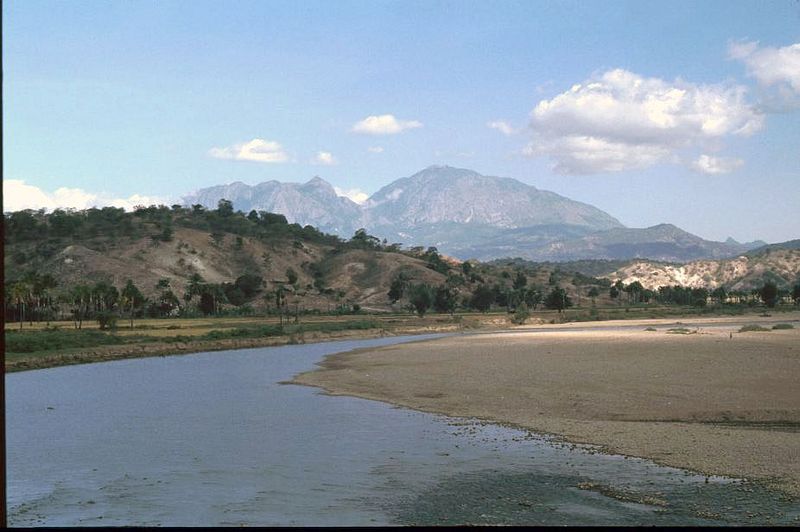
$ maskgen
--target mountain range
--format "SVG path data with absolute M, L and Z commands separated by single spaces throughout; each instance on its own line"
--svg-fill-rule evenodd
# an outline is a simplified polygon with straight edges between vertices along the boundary
M 474 171 L 446 166 L 431 166 L 411 176 L 397 179 L 376 192 L 362 205 L 338 195 L 332 185 L 317 176 L 305 183 L 270 181 L 251 186 L 240 182 L 201 189 L 182 198 L 184 205 L 198 204 L 214 209 L 220 199 L 230 200 L 238 211 L 261 210 L 283 214 L 290 223 L 315 226 L 323 231 L 348 237 L 361 227 L 377 237 L 409 246 L 436 246 L 440 252 L 462 259 L 488 260 L 504 257 L 517 257 L 538 261 L 564 261 L 586 259 L 619 259 L 642 258 L 674 262 L 731 257 L 764 245 L 761 241 L 743 244 L 730 239 L 724 242 L 707 241 L 670 224 L 662 224 L 647 228 L 627 228 L 611 215 L 593 206 L 505 177 L 484 176 Z

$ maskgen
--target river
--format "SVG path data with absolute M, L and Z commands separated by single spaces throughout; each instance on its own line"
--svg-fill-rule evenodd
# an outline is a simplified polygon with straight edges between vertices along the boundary
M 7 480 L 9 526 L 225 526 L 445 524 L 525 524 L 668 525 L 796 523 L 800 516 L 799 504 L 758 486 L 732 479 L 702 476 L 638 459 L 596 453 L 591 447 L 566 445 L 513 428 L 416 412 L 358 398 L 328 396 L 313 388 L 279 383 L 310 369 L 327 354 L 426 338 L 415 336 L 286 346 L 126 360 L 6 374 Z

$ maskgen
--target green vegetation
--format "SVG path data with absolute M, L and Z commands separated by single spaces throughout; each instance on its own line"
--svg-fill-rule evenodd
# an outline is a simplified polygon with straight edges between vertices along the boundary
M 745 332 L 769 332 L 771 329 L 766 328 L 759 325 L 745 325 L 740 328 L 738 332 L 742 333 Z
M 291 325 L 265 324 L 212 330 L 197 336 L 178 335 L 170 336 L 157 336 L 144 334 L 124 335 L 98 330 L 63 330 L 52 328 L 38 330 L 18 331 L 14 330 L 6 331 L 6 352 L 11 353 L 28 353 L 54 351 L 77 348 L 91 348 L 101 346 L 161 342 L 183 342 L 243 338 L 258 338 L 273 337 L 310 332 L 332 332 L 350 330 L 367 330 L 381 327 L 380 323 L 374 320 L 348 320 L 342 321 L 307 323 Z
M 781 323 L 773 325 L 772 329 L 775 330 L 785 330 L 794 329 L 794 325 L 787 323 Z
M 677 328 L 671 328 L 667 330 L 667 334 L 693 334 L 697 331 L 693 331 L 687 328 L 679 327 Z

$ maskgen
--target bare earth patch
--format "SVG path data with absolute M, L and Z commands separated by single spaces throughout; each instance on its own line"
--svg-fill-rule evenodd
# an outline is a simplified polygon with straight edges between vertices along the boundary
M 385 401 L 425 411 L 510 423 L 539 432 L 559 435 L 568 441 L 595 444 L 609 452 L 648 458 L 663 464 L 714 474 L 760 480 L 800 496 L 800 330 L 774 330 L 770 334 L 738 333 L 733 318 L 729 328 L 701 329 L 694 335 L 667 334 L 666 325 L 655 332 L 639 330 L 609 331 L 594 330 L 530 331 L 468 335 L 333 355 L 325 359 L 321 369 L 296 376 L 293 383 L 323 387 L 329 392 Z M 713 323 L 726 323 L 722 317 Z

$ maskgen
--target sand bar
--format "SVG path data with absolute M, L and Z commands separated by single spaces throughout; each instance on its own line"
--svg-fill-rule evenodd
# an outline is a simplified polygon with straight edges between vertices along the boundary
M 573 330 L 569 325 L 562 331 L 526 329 L 511 332 L 463 335 L 428 341 L 333 355 L 323 361 L 319 370 L 298 375 L 293 382 L 321 387 L 331 393 L 375 399 L 426 411 L 513 424 L 538 432 L 559 435 L 568 441 L 599 445 L 604 451 L 652 459 L 658 463 L 714 474 L 760 480 L 800 497 L 800 326 L 795 322 L 795 329 L 737 333 L 742 317 L 714 319 L 717 325 L 727 322 L 731 327 L 701 328 L 694 334 L 672 334 L 663 323 L 655 332 L 642 330 L 654 323 L 648 319 L 640 330 Z M 798 318 L 797 312 L 780 318 L 788 323 Z

